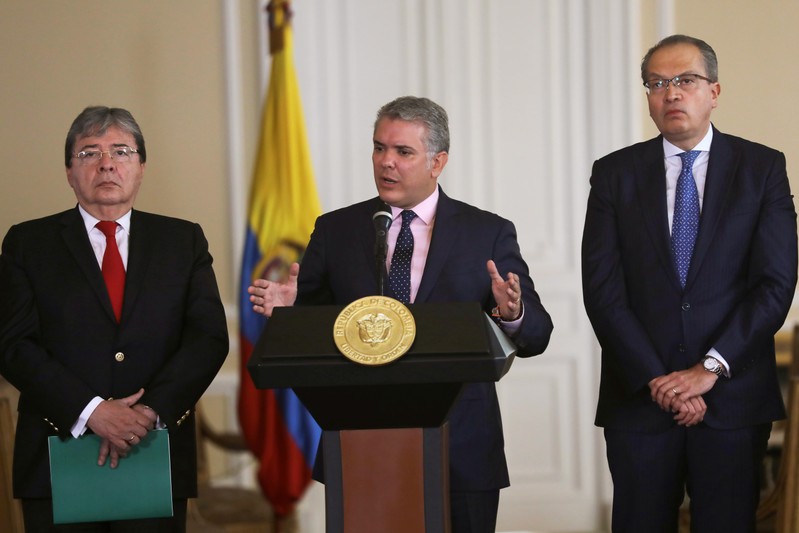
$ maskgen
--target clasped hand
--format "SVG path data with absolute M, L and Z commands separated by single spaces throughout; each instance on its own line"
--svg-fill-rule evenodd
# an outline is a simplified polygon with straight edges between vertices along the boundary
M 680 425 L 689 427 L 701 423 L 707 411 L 707 407 L 702 396 L 712 388 L 718 378 L 715 374 L 706 371 L 700 363 L 688 369 L 674 372 L 653 379 L 649 383 L 651 397 L 663 410 L 675 413 L 674 419 Z
M 99 404 L 87 421 L 87 426 L 102 439 L 98 457 L 98 465 L 102 467 L 110 456 L 110 468 L 116 468 L 120 458 L 126 457 L 131 448 L 141 442 L 150 430 L 154 429 L 157 419 L 157 413 L 145 405 L 137 403 L 143 394 L 145 389 L 140 389 L 137 393 L 122 399 L 104 401 Z

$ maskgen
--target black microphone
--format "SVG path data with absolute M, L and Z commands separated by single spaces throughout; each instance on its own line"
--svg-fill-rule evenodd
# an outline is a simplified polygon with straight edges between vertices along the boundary
M 378 198 L 377 204 L 372 218 L 375 231 L 375 242 L 374 249 L 378 279 L 379 294 L 384 296 L 384 281 L 386 278 L 386 269 L 385 265 L 388 247 L 387 240 L 389 228 L 393 220 L 391 209 L 387 204 Z

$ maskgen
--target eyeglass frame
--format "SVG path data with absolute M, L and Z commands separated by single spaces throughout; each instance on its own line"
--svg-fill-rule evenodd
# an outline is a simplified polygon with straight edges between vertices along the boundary
M 683 78 L 687 76 L 694 77 L 711 83 L 715 83 L 715 81 L 705 76 L 698 74 L 688 72 L 690 73 L 684 73 L 669 79 L 661 78 L 655 78 L 643 82 L 643 86 L 647 89 L 647 94 L 652 94 L 656 91 L 662 91 L 664 92 L 668 90 L 669 86 L 680 87 Z M 665 87 L 652 89 L 649 84 L 653 82 L 665 82 Z
M 139 150 L 126 145 L 120 145 L 105 151 L 93 149 L 85 149 L 72 154 L 73 157 L 77 158 L 80 164 L 99 163 L 102 159 L 102 154 L 107 154 L 112 161 L 118 161 L 112 153 L 113 152 L 120 149 L 129 151 L 128 158 L 133 154 L 138 154 Z M 84 155 L 82 158 L 80 154 L 86 154 L 89 153 L 99 153 L 99 157 L 96 161 L 86 158 Z

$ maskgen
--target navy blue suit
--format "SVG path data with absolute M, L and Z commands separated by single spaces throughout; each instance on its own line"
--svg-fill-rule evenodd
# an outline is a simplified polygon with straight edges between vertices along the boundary
M 47 437 L 56 434 L 65 439 L 70 438 L 70 428 L 93 397 L 122 398 L 146 389 L 140 402 L 153 408 L 169 429 L 173 491 L 174 498 L 196 497 L 196 450 L 193 408 L 224 362 L 228 348 L 227 328 L 206 239 L 198 224 L 137 211 L 132 212 L 124 303 L 120 324 L 116 322 L 103 278 L 78 208 L 11 227 L 4 241 L 0 258 L 0 373 L 20 390 L 19 413 L 14 454 L 14 493 L 17 498 L 50 498 L 50 478 Z
M 782 153 L 714 129 L 697 241 L 684 290 L 680 285 L 670 250 L 662 137 L 627 147 L 594 162 L 582 247 L 584 304 L 602 349 L 602 369 L 596 424 L 607 430 L 645 435 L 662 434 L 676 428 L 672 413 L 664 412 L 651 400 L 648 384 L 653 378 L 696 365 L 712 347 L 730 364 L 731 378 L 721 377 L 703 397 L 708 407 L 703 423 L 681 437 L 688 440 L 681 445 L 674 442 L 660 450 L 666 463 L 674 445 L 688 447 L 713 433 L 713 449 L 706 450 L 707 457 L 687 456 L 688 465 L 677 464 L 687 472 L 689 489 L 713 476 L 720 485 L 726 484 L 724 472 L 730 470 L 734 445 L 720 436 L 725 430 L 765 427 L 765 439 L 771 422 L 785 416 L 775 365 L 774 335 L 783 323 L 793 299 L 797 273 L 797 243 L 796 216 Z M 673 489 L 653 478 L 646 492 L 650 499 L 672 498 Z M 637 489 L 617 486 L 625 482 L 614 475 L 615 488 L 633 492 Z M 622 453 L 608 440 L 609 457 Z M 728 514 L 726 506 L 711 510 L 716 516 Z M 700 471 L 705 464 L 714 464 L 715 473 Z M 632 450 L 629 465 L 633 464 L 638 452 Z
M 519 349 L 518 355 L 524 357 L 540 354 L 546 348 L 553 326 L 535 291 L 528 267 L 521 256 L 513 224 L 499 216 L 449 198 L 441 190 L 427 261 L 415 303 L 468 301 L 479 302 L 487 313 L 495 306 L 486 264 L 489 259 L 494 259 L 501 276 L 511 272 L 519 274 L 525 315 L 519 333 L 514 339 Z M 375 203 L 374 199 L 328 213 L 318 218 L 300 269 L 297 305 L 337 304 L 344 305 L 362 297 L 379 293 L 374 251 L 375 234 L 372 222 Z M 450 436 L 451 490 L 456 491 L 482 491 L 498 489 L 509 485 L 499 406 L 494 383 L 468 384 L 450 414 Z

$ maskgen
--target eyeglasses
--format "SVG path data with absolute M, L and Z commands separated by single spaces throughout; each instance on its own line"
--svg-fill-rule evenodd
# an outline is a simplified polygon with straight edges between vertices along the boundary
M 658 94 L 666 91 L 670 83 L 676 87 L 680 87 L 683 91 L 688 92 L 695 90 L 698 86 L 698 80 L 704 80 L 708 82 L 713 82 L 709 78 L 696 74 L 685 74 L 669 79 L 652 79 L 642 83 L 647 90 L 647 94 Z
M 82 165 L 89 165 L 98 163 L 101 161 L 103 154 L 108 154 L 110 158 L 118 163 L 125 163 L 131 160 L 132 155 L 138 153 L 138 150 L 132 148 L 127 146 L 118 146 L 107 151 L 93 150 L 84 150 L 77 153 L 73 154 Z

